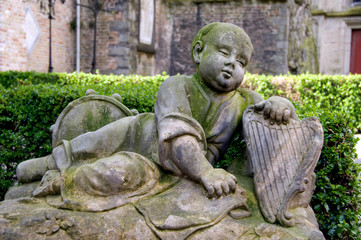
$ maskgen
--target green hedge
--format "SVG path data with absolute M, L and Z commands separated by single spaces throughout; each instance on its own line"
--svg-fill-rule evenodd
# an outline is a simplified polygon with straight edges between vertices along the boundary
M 320 160 L 316 168 L 317 182 L 315 194 L 311 203 L 313 206 L 322 230 L 327 239 L 359 239 L 360 233 L 358 228 L 360 224 L 361 206 L 360 186 L 357 178 L 360 173 L 358 165 L 353 162 L 355 155 L 353 133 L 355 128 L 360 129 L 361 117 L 359 103 L 361 95 L 361 75 L 335 76 L 318 75 L 280 76 L 247 75 L 243 85 L 259 92 L 266 98 L 273 95 L 278 95 L 290 98 L 294 101 L 300 117 L 315 116 L 322 122 L 325 134 L 325 141 Z M 136 108 L 140 112 L 152 112 L 160 84 L 166 79 L 166 75 L 150 77 L 79 74 L 71 74 L 59 73 L 47 74 L 31 72 L 0 72 L 0 159 L 1 163 L 0 176 L 0 200 L 16 179 L 14 175 L 17 164 L 26 159 L 42 156 L 51 153 L 50 134 L 49 129 L 65 106 L 73 100 L 85 95 L 85 91 L 90 88 L 95 90 L 99 94 L 108 95 L 119 93 L 122 97 L 122 102 L 131 109 Z M 245 147 L 241 137 L 237 135 L 224 159 L 220 162 L 219 166 L 226 167 L 231 159 L 238 156 L 240 148 Z
M 261 94 L 265 97 L 273 95 L 283 96 L 292 100 L 295 102 L 299 102 L 305 105 L 310 105 L 318 108 L 319 109 L 331 109 L 343 113 L 351 118 L 352 127 L 361 132 L 361 74 L 349 75 L 323 75 L 303 74 L 298 76 L 292 75 L 275 76 L 255 75 L 247 75 L 243 85 L 252 89 L 256 89 Z
M 311 203 L 316 214 L 320 228 L 329 239 L 361 239 L 361 233 L 360 229 L 361 225 L 361 185 L 358 177 L 361 171 L 360 165 L 355 163 L 356 153 L 355 146 L 357 141 L 354 137 L 354 131 L 350 127 L 352 124 L 352 119 L 339 112 L 326 110 L 321 109 L 317 111 L 313 107 L 298 106 L 300 118 L 315 116 L 322 122 L 324 133 L 324 144 L 319 161 L 315 170 L 317 178 L 315 191 Z

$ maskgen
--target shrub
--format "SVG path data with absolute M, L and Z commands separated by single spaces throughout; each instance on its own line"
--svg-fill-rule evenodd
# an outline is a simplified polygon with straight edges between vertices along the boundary
M 247 74 L 243 86 L 248 87 L 258 92 L 266 98 L 275 95 L 282 96 L 291 99 L 292 101 L 324 109 L 331 109 L 335 111 L 341 112 L 350 117 L 350 122 L 351 126 L 361 132 L 361 110 L 360 106 L 361 92 L 361 74 L 349 75 L 315 75 L 311 74 L 275 76 L 255 75 Z
M 360 165 L 353 161 L 356 157 L 355 146 L 357 141 L 354 137 L 354 131 L 350 127 L 352 119 L 342 113 L 334 111 L 322 110 L 315 111 L 315 108 L 299 106 L 299 115 L 302 117 L 316 116 L 322 122 L 324 133 L 324 144 L 321 155 L 315 170 L 317 178 L 316 183 L 316 188 L 311 203 L 316 214 L 321 230 L 327 239 L 360 239 L 361 233 L 360 229 L 361 219 L 361 186 L 359 178 L 361 171 Z

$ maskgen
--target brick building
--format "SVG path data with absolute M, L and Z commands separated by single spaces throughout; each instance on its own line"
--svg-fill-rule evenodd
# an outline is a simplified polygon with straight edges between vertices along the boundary
M 171 74 L 189 74 L 195 72 L 190 52 L 191 42 L 198 29 L 211 22 L 218 21 L 233 23 L 244 28 L 250 36 L 255 50 L 248 71 L 255 73 L 280 74 L 290 71 L 296 73 L 308 71 L 317 73 L 318 67 L 316 59 L 316 49 L 314 44 L 304 46 L 306 41 L 313 42 L 313 37 L 310 10 L 310 0 L 297 1 L 293 0 L 192 0 L 146 0 L 118 1 L 107 2 L 106 9 L 114 13 L 101 13 L 102 18 L 108 20 L 108 25 L 104 25 L 102 39 L 98 44 L 103 60 L 98 62 L 97 67 L 101 73 L 111 73 L 120 74 L 137 73 L 147 75 L 152 75 L 165 71 Z M 142 43 L 142 34 L 148 34 L 149 43 Z M 300 19 L 291 24 L 289 19 L 295 16 L 297 12 Z M 82 17 L 91 15 L 90 10 L 85 10 Z M 92 29 L 88 29 L 88 34 L 91 34 Z M 86 68 L 88 72 L 90 68 L 88 64 Z M 97 51 L 97 60 L 100 53 Z M 88 47 L 82 43 L 83 48 Z
M 96 56 L 96 68 L 101 73 L 127 74 L 136 73 L 146 75 L 151 75 L 163 72 L 188 74 L 195 71 L 191 58 L 190 49 L 192 38 L 200 27 L 214 21 L 230 22 L 243 27 L 250 37 L 255 49 L 248 70 L 253 73 L 282 74 L 289 72 L 296 73 L 308 72 L 337 73 L 348 73 L 351 54 L 351 40 L 354 30 L 359 28 L 361 14 L 355 0 L 333 0 L 333 5 L 326 0 L 309 0 L 106 0 L 98 1 L 103 3 L 97 15 Z M 41 10 L 40 5 L 46 6 L 49 0 L 0 0 L 0 71 L 12 70 L 48 72 L 49 62 L 49 21 L 46 7 Z M 76 17 L 75 0 L 65 0 L 64 5 L 61 0 L 55 0 L 55 18 L 52 22 L 52 62 L 56 72 L 71 72 L 75 70 L 75 44 L 76 38 L 74 26 Z M 90 72 L 92 68 L 93 52 L 94 12 L 85 7 L 81 7 L 80 71 Z M 342 63 L 338 63 L 332 56 L 332 50 L 337 49 L 348 52 L 343 58 Z M 349 26 L 347 31 L 332 30 L 329 25 L 337 21 L 345 21 L 339 26 Z M 80 0 L 80 4 L 90 6 L 94 0 Z M 344 17 L 333 17 L 334 11 L 344 13 Z M 344 68 L 330 67 L 336 65 Z M 37 36 L 37 29 L 41 34 Z M 339 39 L 338 42 L 331 39 Z
M 12 70 L 27 71 L 35 70 L 41 72 L 47 72 L 49 65 L 49 22 L 48 15 L 47 0 L 0 0 L 0 71 Z M 70 29 L 70 24 L 73 19 L 75 10 L 73 1 L 67 1 L 63 4 L 58 0 L 56 6 L 55 20 L 52 21 L 52 47 L 53 45 L 52 60 L 55 72 L 72 72 L 74 69 L 74 46 L 75 36 Z M 40 5 L 44 6 L 41 10 Z

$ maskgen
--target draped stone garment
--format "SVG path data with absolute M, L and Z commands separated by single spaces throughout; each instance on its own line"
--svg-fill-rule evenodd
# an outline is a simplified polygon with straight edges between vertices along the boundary
M 144 197 L 153 195 L 168 188 L 174 184 L 174 178 L 161 178 L 165 175 L 159 168 L 170 171 L 178 175 L 183 175 L 176 165 L 172 162 L 169 149 L 170 141 L 175 138 L 184 135 L 194 136 L 198 141 L 201 149 L 209 161 L 214 164 L 225 151 L 229 144 L 233 134 L 241 120 L 244 109 L 251 103 L 246 90 L 233 91 L 221 99 L 206 93 L 207 87 L 193 77 L 176 76 L 167 79 L 160 88 L 155 108 L 155 115 L 151 113 L 140 114 L 136 116 L 122 118 L 101 128 L 96 131 L 83 134 L 69 141 L 64 141 L 67 158 L 54 158 L 61 173 L 61 198 L 48 196 L 48 203 L 58 207 L 89 211 L 101 211 L 117 207 Z

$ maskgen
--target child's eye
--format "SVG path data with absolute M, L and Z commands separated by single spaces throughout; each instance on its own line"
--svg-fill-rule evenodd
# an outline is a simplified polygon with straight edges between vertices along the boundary
M 228 56 L 228 52 L 224 50 L 220 50 L 220 51 L 224 56 Z
M 245 64 L 243 60 L 240 59 L 236 61 L 239 63 L 242 67 L 245 65 Z

